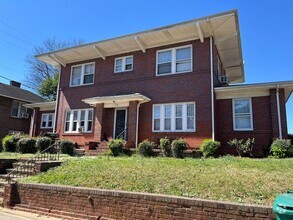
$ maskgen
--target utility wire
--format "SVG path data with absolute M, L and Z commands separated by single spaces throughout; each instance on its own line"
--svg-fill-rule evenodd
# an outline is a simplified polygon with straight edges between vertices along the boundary
M 13 43 L 2 38 L 0 38 L 0 40 L 7 43 L 19 48 L 28 52 L 32 52 L 27 48 L 25 48 L 16 44 Z
M 7 66 L 0 64 L 1 67 L 5 68 L 14 72 L 16 72 L 22 74 L 24 73 L 17 70 Z
M 0 75 L 0 77 L 9 81 L 16 81 L 11 79 L 10 79 L 4 76 Z M 21 83 L 21 85 L 30 89 L 34 89 L 33 88 L 25 84 Z
M 0 31 L 10 36 L 23 42 L 30 45 L 35 46 L 34 44 L 28 41 L 14 35 L 10 33 L 0 29 Z

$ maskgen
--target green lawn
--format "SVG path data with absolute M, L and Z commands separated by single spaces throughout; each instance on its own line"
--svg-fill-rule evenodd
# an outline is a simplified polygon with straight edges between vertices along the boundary
M 39 175 L 21 180 L 23 182 L 46 183 L 108 189 L 155 193 L 183 196 L 190 197 L 228 201 L 244 203 L 254 203 L 271 205 L 276 195 L 290 189 L 293 190 L 293 159 L 252 159 L 232 157 L 225 157 L 217 159 L 185 159 L 161 158 L 122 157 L 118 158 L 108 157 L 82 158 L 70 160 L 66 162 L 60 167 Z
M 36 155 L 37 154 L 25 154 L 9 152 L 0 152 L 0 159 L 28 159 Z M 71 158 L 72 157 L 66 154 L 60 154 L 60 160 L 67 159 Z

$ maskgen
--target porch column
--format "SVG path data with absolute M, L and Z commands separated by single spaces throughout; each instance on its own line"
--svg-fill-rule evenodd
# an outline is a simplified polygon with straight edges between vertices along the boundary
M 127 130 L 127 140 L 132 142 L 135 143 L 136 139 L 136 134 L 137 116 L 137 109 L 138 101 L 130 101 L 129 104 L 129 108 Z
M 95 113 L 95 117 L 94 134 L 94 139 L 98 141 L 101 141 L 103 137 L 102 125 L 104 112 L 104 104 L 102 103 L 98 103 L 100 104 L 96 104 Z
M 31 117 L 30 133 L 29 133 L 31 137 L 35 137 L 36 135 L 36 130 L 38 125 L 40 126 L 41 121 L 38 123 L 39 114 L 40 114 L 39 108 L 35 108 L 34 110 L 33 108 L 33 113 Z

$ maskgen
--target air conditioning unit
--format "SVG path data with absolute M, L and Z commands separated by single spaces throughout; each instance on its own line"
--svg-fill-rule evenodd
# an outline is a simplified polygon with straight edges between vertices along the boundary
M 27 113 L 21 113 L 21 118 L 25 118 L 25 119 L 29 118 L 29 114 Z
M 218 77 L 220 78 L 219 79 L 220 83 L 223 83 L 228 84 L 229 80 L 228 82 L 228 77 L 223 75 Z
M 80 133 L 84 132 L 84 127 L 79 127 L 78 130 L 79 134 Z

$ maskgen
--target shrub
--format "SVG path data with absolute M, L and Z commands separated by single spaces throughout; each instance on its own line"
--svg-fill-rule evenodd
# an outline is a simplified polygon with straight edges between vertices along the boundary
M 152 156 L 153 154 L 154 143 L 149 141 L 150 140 L 145 140 L 141 142 L 138 146 L 138 153 L 143 156 L 148 157 Z
M 53 140 L 52 142 L 51 138 L 47 137 L 38 137 L 37 141 L 36 142 L 36 146 L 37 150 L 41 152 L 42 151 L 49 147 L 52 144 Z
M 60 139 L 62 140 L 58 140 L 56 143 L 57 147 L 59 144 L 61 151 L 61 153 L 71 155 L 75 154 L 74 153 L 74 149 L 75 143 L 69 140 L 65 139 Z
M 207 139 L 203 141 L 200 147 L 201 151 L 202 151 L 203 155 L 205 158 L 209 157 L 213 157 L 217 156 L 217 151 L 220 146 L 220 142 L 211 140 L 212 139 Z
M 16 151 L 20 153 L 35 153 L 36 151 L 37 150 L 35 146 L 36 140 L 32 138 L 26 137 L 22 137 L 24 138 L 20 138 L 17 143 L 16 147 Z
M 177 158 L 183 158 L 183 151 L 187 149 L 187 147 L 186 142 L 182 139 L 178 139 L 173 141 L 172 142 L 171 147 L 173 156 Z
M 24 135 L 17 134 L 13 135 L 9 135 L 5 136 L 2 140 L 2 143 L 3 151 L 10 152 L 15 152 L 16 150 L 17 143 L 20 138 L 25 137 L 27 136 Z
M 171 149 L 170 140 L 166 137 L 162 138 L 161 138 L 159 142 L 160 142 L 160 147 L 164 156 L 171 156 Z
M 238 154 L 243 157 L 253 157 L 252 152 L 254 144 L 254 138 L 250 139 L 249 137 L 244 143 L 244 141 L 243 139 L 239 140 L 235 138 L 235 139 L 229 141 L 228 143 L 231 147 L 235 147 Z
M 122 139 L 115 139 L 111 140 L 108 144 L 109 149 L 110 149 L 113 156 L 116 157 L 124 153 L 123 150 L 124 144 L 124 140 Z
M 281 158 L 289 157 L 293 156 L 293 146 L 291 144 L 291 140 L 289 139 L 277 139 L 272 143 L 271 148 L 271 152 L 274 157 Z

